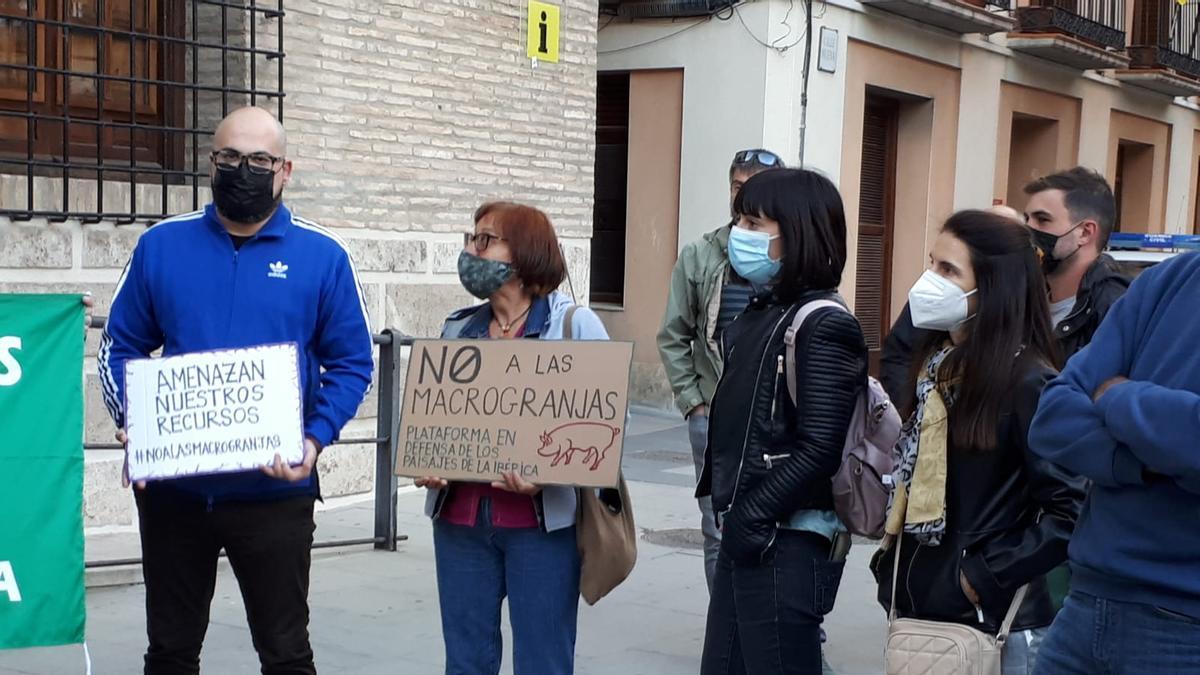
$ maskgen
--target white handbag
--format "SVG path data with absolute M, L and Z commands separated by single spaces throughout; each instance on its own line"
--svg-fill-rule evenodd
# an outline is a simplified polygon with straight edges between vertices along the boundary
M 896 540 L 896 550 L 894 559 L 888 635 L 885 652 L 885 675 L 1002 675 L 1002 653 L 1012 625 L 1028 590 L 1028 584 L 1021 587 L 1014 597 L 997 635 L 993 636 L 963 624 L 902 618 L 897 617 L 896 602 L 901 535 Z

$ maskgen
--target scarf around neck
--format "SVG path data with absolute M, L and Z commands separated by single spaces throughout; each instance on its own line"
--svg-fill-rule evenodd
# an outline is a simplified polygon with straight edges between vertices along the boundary
M 920 543 L 932 546 L 939 545 L 945 532 L 945 511 L 948 434 L 948 411 L 952 406 L 957 390 L 956 381 L 938 387 L 937 371 L 954 347 L 948 343 L 927 359 L 921 370 L 916 387 L 916 408 L 904 426 L 893 452 L 896 466 L 893 476 L 894 489 L 890 498 L 886 532 L 896 536 L 903 532 L 913 535 Z

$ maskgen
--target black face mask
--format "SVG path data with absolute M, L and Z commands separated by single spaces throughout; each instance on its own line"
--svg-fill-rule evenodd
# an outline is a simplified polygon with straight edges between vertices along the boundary
M 1054 251 L 1059 240 L 1079 227 L 1084 223 L 1080 222 L 1066 232 L 1061 235 L 1056 235 L 1034 228 L 1029 228 L 1035 244 L 1042 254 L 1041 264 L 1044 274 L 1051 275 L 1060 267 L 1061 263 L 1067 261 L 1078 252 L 1082 246 L 1077 247 L 1073 252 L 1062 258 L 1055 258 Z
M 274 172 L 263 174 L 252 173 L 245 162 L 235 170 L 216 170 L 212 183 L 213 197 L 218 211 L 231 221 L 241 224 L 252 224 L 265 220 L 276 208 L 282 196 L 273 193 Z

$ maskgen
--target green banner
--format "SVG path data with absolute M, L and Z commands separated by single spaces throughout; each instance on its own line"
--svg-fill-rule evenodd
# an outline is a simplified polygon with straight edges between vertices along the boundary
M 84 639 L 85 614 L 84 551 L 82 515 L 83 451 L 83 386 L 84 308 L 78 295 L 0 295 L 0 517 L 0 649 L 81 643 Z

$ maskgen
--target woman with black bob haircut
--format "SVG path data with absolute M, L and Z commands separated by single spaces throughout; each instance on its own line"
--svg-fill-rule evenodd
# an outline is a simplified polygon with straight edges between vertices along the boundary
M 729 238 L 729 258 L 735 271 L 760 289 L 747 308 L 722 334 L 724 369 L 713 398 L 705 466 L 696 495 L 711 495 L 723 536 L 709 607 L 701 673 L 706 675 L 732 673 L 821 673 L 820 624 L 833 605 L 845 560 L 830 554 L 844 529 L 832 509 L 831 478 L 838 468 L 849 422 L 867 377 L 868 352 L 857 320 L 841 307 L 822 307 L 809 314 L 789 348 L 784 337 L 798 311 L 811 300 L 835 300 L 846 257 L 846 225 L 842 200 L 835 186 L 822 175 L 802 169 L 777 169 L 761 173 L 748 180 L 733 203 L 739 219 Z M 788 391 L 785 363 L 787 349 L 795 349 L 797 393 L 794 402 Z
M 884 544 L 872 562 L 880 602 L 901 617 L 963 624 L 995 636 L 1014 600 L 1020 605 L 1002 656 L 1005 673 L 1031 673 L 1037 646 L 1055 614 L 1043 576 L 1066 560 L 1068 542 L 1084 496 L 1084 482 L 1030 452 L 1026 438 L 1043 386 L 1054 377 L 1060 364 L 1038 252 L 1027 229 L 1005 217 L 981 211 L 963 211 L 949 218 L 933 244 L 927 269 L 908 294 L 914 326 L 933 331 L 914 363 L 906 422 L 896 448 L 895 485 Z M 893 578 L 904 580 L 893 591 Z

